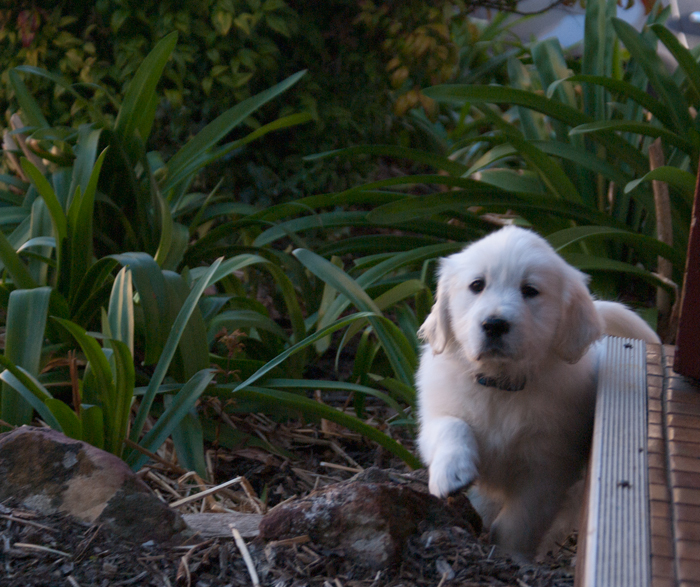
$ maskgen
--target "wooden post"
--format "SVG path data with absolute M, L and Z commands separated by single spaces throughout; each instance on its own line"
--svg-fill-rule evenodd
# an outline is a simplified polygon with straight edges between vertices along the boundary
M 674 360 L 674 371 L 678 374 L 700 380 L 700 226 L 698 226 L 700 213 L 700 166 L 699 168 L 692 214 L 685 272 L 682 294 Z

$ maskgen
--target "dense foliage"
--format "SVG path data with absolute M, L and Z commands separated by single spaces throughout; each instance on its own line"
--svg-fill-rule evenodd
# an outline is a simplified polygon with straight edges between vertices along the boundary
M 10 172 L 0 178 L 0 305 L 5 313 L 5 349 L 1 361 L 0 426 L 26 423 L 36 414 L 48 425 L 121 455 L 135 468 L 172 436 L 181 465 L 203 473 L 203 442 L 215 435 L 215 425 L 196 410 L 204 396 L 222 413 L 264 411 L 279 419 L 294 414 L 334 421 L 362 434 L 413 466 L 419 463 L 399 442 L 415 426 L 413 376 L 420 346 L 415 332 L 431 307 L 435 260 L 508 221 L 533 226 L 577 266 L 596 275 L 595 287 L 618 293 L 618 276 L 633 276 L 672 292 L 683 271 L 692 186 L 700 145 L 697 112 L 700 106 L 698 53 L 683 49 L 663 25 L 666 12 L 654 13 L 642 34 L 610 16 L 615 2 L 589 0 L 583 61 L 572 58 L 553 40 L 524 45 L 511 37 L 501 16 L 485 24 L 448 19 L 423 4 L 423 22 L 397 19 L 412 2 L 392 4 L 394 12 L 370 3 L 345 3 L 332 14 L 320 2 L 316 23 L 326 14 L 342 30 L 366 27 L 365 34 L 384 37 L 382 53 L 362 62 L 360 47 L 339 43 L 329 55 L 344 55 L 341 61 L 321 60 L 333 75 L 286 71 L 286 60 L 261 65 L 238 89 L 235 104 L 218 105 L 214 95 L 230 85 L 212 75 L 209 91 L 179 68 L 188 43 L 198 43 L 197 25 L 153 39 L 170 14 L 127 27 L 141 13 L 128 2 L 109 26 L 147 40 L 125 44 L 143 59 L 117 82 L 122 70 L 105 67 L 99 85 L 86 86 L 40 67 L 19 65 L 6 71 L 13 106 L 4 146 Z M 403 165 L 372 182 L 286 201 L 246 199 L 244 190 L 206 182 L 200 176 L 236 154 L 247 166 L 272 168 L 288 155 L 298 163 L 300 175 L 363 157 L 370 165 L 378 155 Z M 307 31 L 305 43 L 295 43 L 293 22 L 304 30 L 306 14 L 292 1 L 249 2 L 246 9 L 262 11 L 256 25 L 236 23 L 244 2 L 210 2 L 200 18 L 215 19 L 213 40 L 268 33 L 293 56 L 331 44 Z M 390 145 L 353 146 L 299 160 L 312 147 L 346 147 L 355 137 L 332 131 L 332 124 L 363 121 L 349 97 L 367 94 L 384 101 L 394 92 L 393 121 L 403 129 Z M 212 109 L 166 148 L 154 149 L 172 128 L 157 125 L 178 99 L 182 111 Z M 652 179 L 666 180 L 671 188 L 672 242 L 658 241 Z M 353 90 L 335 95 L 323 107 L 347 108 L 348 118 L 326 114 L 313 92 L 330 92 L 331 78 Z M 348 393 L 347 409 L 335 409 L 311 397 L 315 390 Z M 678 58 L 678 71 L 668 74 L 654 50 L 659 40 Z M 649 173 L 649 144 L 660 136 L 666 164 Z M 657 255 L 670 260 L 673 270 L 667 277 L 656 274 Z M 265 443 L 233 431 L 225 443 Z M 361 70 L 380 85 L 356 88 Z M 293 135 L 316 138 L 303 147 L 287 139 Z M 357 137 L 375 137 L 370 127 L 357 127 Z M 391 414 L 378 422 L 368 405 Z M 312 177 L 305 185 L 327 185 L 327 178 Z M 235 74 L 229 55 L 223 77 Z M 272 137 L 285 147 L 268 148 Z M 239 51 L 231 43 L 218 51 Z

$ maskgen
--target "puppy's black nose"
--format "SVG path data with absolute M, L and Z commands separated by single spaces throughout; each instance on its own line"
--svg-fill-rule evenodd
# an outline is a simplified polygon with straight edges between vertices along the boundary
M 482 328 L 487 336 L 490 338 L 497 338 L 509 332 L 510 326 L 509 322 L 497 316 L 491 316 L 482 321 Z

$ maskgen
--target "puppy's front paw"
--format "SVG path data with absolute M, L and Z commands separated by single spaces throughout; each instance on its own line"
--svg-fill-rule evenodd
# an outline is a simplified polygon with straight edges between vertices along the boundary
M 429 487 L 430 493 L 442 498 L 474 481 L 477 476 L 477 469 L 474 457 L 468 449 L 439 453 L 430 465 L 429 474 Z

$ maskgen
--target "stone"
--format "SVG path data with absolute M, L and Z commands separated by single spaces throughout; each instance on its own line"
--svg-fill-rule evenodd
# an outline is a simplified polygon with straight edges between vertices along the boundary
M 268 541 L 308 535 L 313 542 L 327 548 L 340 549 L 357 563 L 375 569 L 382 569 L 400 562 L 407 538 L 426 526 L 444 524 L 465 528 L 475 535 L 481 530 L 481 521 L 466 498 L 458 504 L 438 499 L 427 492 L 418 490 L 413 487 L 383 480 L 383 475 L 375 472 L 364 477 L 375 481 L 356 479 L 344 483 L 332 485 L 313 492 L 305 498 L 284 504 L 272 510 L 262 519 L 259 529 L 261 538 Z
M 66 513 L 86 523 L 103 524 L 125 539 L 139 543 L 151 540 L 163 542 L 187 528 L 179 513 L 157 498 L 147 485 L 135 475 L 121 459 L 87 443 L 69 438 L 51 429 L 23 426 L 12 431 L 0 434 L 0 500 L 13 498 L 26 507 L 45 514 Z

